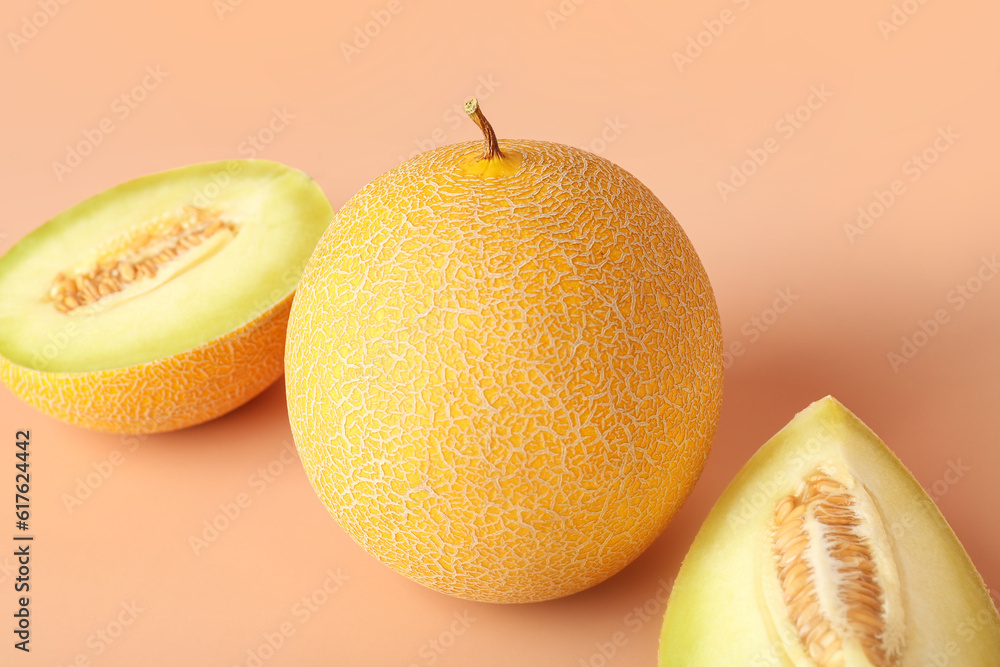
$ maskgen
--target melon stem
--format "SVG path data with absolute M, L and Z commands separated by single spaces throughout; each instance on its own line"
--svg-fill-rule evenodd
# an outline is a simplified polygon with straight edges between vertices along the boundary
M 485 144 L 484 152 L 480 159 L 487 160 L 501 159 L 505 157 L 500 149 L 495 131 L 483 113 L 477 99 L 473 98 L 465 104 L 465 111 L 476 124 L 484 134 Z

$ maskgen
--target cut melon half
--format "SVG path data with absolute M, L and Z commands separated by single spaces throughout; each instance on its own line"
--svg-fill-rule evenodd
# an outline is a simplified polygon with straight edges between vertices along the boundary
M 1000 666 L 1000 619 L 983 582 L 949 525 L 912 475 L 873 432 L 836 400 L 828 396 L 801 412 L 750 459 L 714 506 L 685 558 L 668 603 L 660 643 L 659 666 L 714 667 L 729 665 L 807 667 L 923 667 L 931 665 Z
M 177 429 L 210 420 L 250 400 L 281 375 L 286 324 L 292 296 L 309 255 L 334 214 L 319 186 L 308 175 L 275 162 L 235 160 L 194 165 L 138 178 L 102 192 L 70 208 L 27 235 L 0 259 L 0 378 L 14 393 L 40 410 L 67 422 L 105 432 L 148 433 Z

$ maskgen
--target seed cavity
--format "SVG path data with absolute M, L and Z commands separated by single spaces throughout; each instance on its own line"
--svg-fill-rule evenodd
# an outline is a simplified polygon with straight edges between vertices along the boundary
M 121 235 L 106 242 L 92 252 L 90 257 L 79 267 L 58 273 L 53 280 L 47 296 L 60 313 L 71 314 L 83 311 L 85 307 L 110 306 L 151 290 L 215 252 L 236 235 L 239 226 L 234 221 L 225 219 L 218 212 L 186 204 L 177 211 L 168 212 L 129 229 Z
M 902 609 L 898 594 L 897 574 L 876 507 L 862 487 L 849 478 L 842 482 L 828 472 L 817 470 L 799 486 L 796 492 L 780 499 L 774 507 L 772 553 L 785 610 L 805 654 L 816 667 L 839 667 L 849 665 L 869 665 L 873 667 L 895 667 L 900 664 L 902 649 Z

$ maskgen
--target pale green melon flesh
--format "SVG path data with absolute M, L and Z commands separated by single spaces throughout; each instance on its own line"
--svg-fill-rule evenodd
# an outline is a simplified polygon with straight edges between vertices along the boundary
M 771 540 L 775 505 L 820 465 L 844 468 L 862 485 L 879 510 L 889 545 L 884 554 L 894 559 L 899 579 L 903 615 L 903 649 L 896 664 L 903 667 L 942 664 L 976 667 L 1000 665 L 1000 619 L 980 576 L 940 512 L 905 467 L 871 430 L 833 398 L 827 397 L 807 407 L 755 454 L 728 487 L 704 523 L 684 561 L 670 597 L 661 634 L 659 666 L 799 666 L 816 664 L 803 654 L 788 618 L 774 618 L 767 605 L 768 585 L 762 578 L 773 575 Z M 993 516 L 983 512 L 984 530 L 996 530 Z M 847 667 L 870 664 L 864 660 L 847 662 Z
M 80 372 L 125 367 L 171 356 L 200 345 L 241 327 L 292 293 L 312 250 L 334 214 L 320 188 L 306 174 L 274 162 L 239 160 L 192 165 L 135 179 L 102 192 L 66 210 L 23 238 L 0 259 L 0 354 L 19 365 L 52 372 Z M 209 207 L 237 224 L 237 233 L 210 256 L 144 294 L 88 315 L 59 313 L 48 296 L 55 274 L 78 265 L 94 248 L 133 227 L 187 205 Z

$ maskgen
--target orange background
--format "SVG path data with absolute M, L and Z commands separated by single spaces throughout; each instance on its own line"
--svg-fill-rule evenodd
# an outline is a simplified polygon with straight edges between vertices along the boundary
M 986 0 L 801 3 L 790 0 L 723 0 L 680 3 L 550 0 L 543 2 L 186 0 L 155 4 L 117 0 L 40 0 L 56 13 L 34 34 L 23 21 L 43 23 L 39 0 L 5 0 L 0 15 L 3 81 L 2 250 L 57 212 L 119 181 L 187 163 L 255 155 L 297 166 L 316 178 L 335 206 L 418 147 L 476 138 L 479 131 L 452 108 L 477 93 L 501 137 L 546 139 L 593 149 L 632 171 L 656 192 L 686 228 L 714 280 L 728 346 L 738 344 L 728 366 L 721 424 L 707 468 L 687 505 L 653 547 L 617 577 L 571 598 L 525 606 L 494 606 L 451 599 L 409 582 L 364 553 L 341 531 L 315 497 L 296 458 L 282 452 L 291 442 L 281 382 L 242 409 L 206 425 L 140 440 L 92 433 L 57 423 L 1 392 L 3 485 L 13 485 L 14 429 L 31 428 L 33 485 L 33 652 L 23 656 L 4 629 L 0 664 L 252 666 L 251 651 L 268 667 L 283 665 L 653 665 L 666 588 L 714 499 L 753 451 L 810 401 L 831 392 L 875 429 L 930 491 L 993 590 L 1000 588 L 1000 535 L 993 516 L 999 504 L 1000 284 L 988 262 L 1000 245 L 997 185 L 1000 5 Z M 250 500 L 216 539 L 196 554 L 189 541 L 237 499 Z M 102 124 L 113 129 L 68 174 L 52 165 Z M 875 211 L 897 179 L 895 199 L 861 234 L 849 234 L 861 207 Z M 13 611 L 11 556 L 0 556 L 3 616 Z M 387 23 L 348 59 L 343 50 L 374 16 Z M 887 356 L 916 336 L 917 354 L 894 368 Z M 735 191 L 719 194 L 734 169 L 752 173 Z M 917 332 L 940 309 L 948 320 L 928 337 Z M 290 635 L 272 652 L 265 637 L 283 629 Z M 293 117 L 268 136 L 275 110 Z M 791 306 L 771 311 L 782 290 Z M 24 31 L 33 36 L 12 45 L 10 34 Z M 927 151 L 926 171 L 911 160 Z M 674 59 L 690 47 L 691 62 Z

